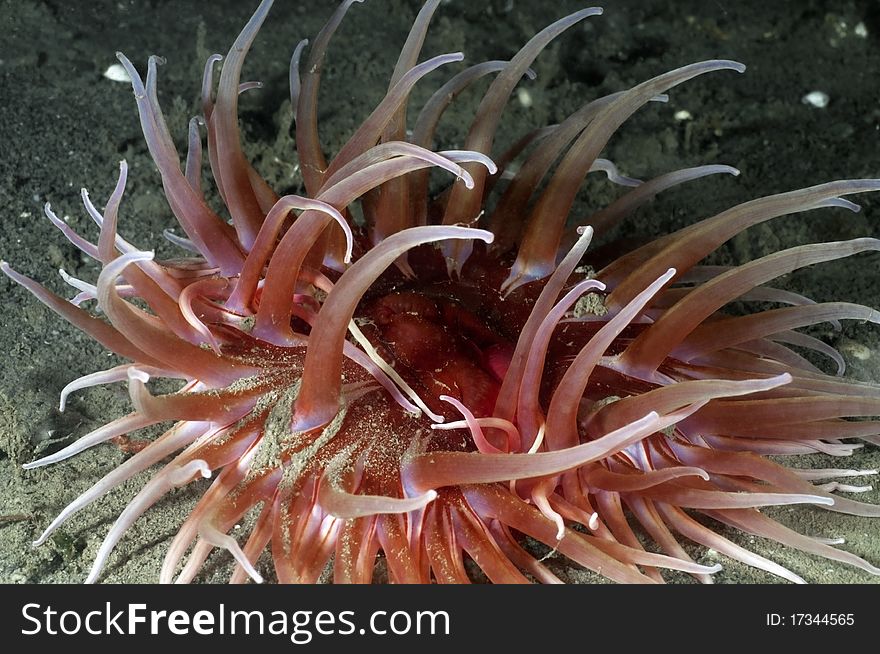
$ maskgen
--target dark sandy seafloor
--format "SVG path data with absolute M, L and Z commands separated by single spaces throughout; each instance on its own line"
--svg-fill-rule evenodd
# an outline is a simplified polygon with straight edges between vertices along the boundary
M 558 39 L 536 61 L 537 80 L 522 82 L 531 105 L 516 96 L 505 111 L 498 149 L 532 127 L 558 122 L 588 99 L 626 88 L 669 69 L 707 58 L 732 58 L 749 66 L 744 76 L 726 71 L 703 76 L 672 90 L 668 104 L 651 103 L 627 122 L 604 153 L 627 174 L 645 179 L 678 168 L 715 162 L 737 166 L 743 175 L 708 178 L 666 193 L 629 220 L 620 235 L 655 236 L 755 197 L 838 179 L 880 176 L 880 5 L 872 1 L 721 2 L 689 0 L 609 1 L 603 17 L 590 18 Z M 46 201 L 78 231 L 93 239 L 97 235 L 78 198 L 83 185 L 101 207 L 115 182 L 119 159 L 126 158 L 131 171 L 120 219 L 120 232 L 137 245 L 168 257 L 176 252 L 162 237 L 162 229 L 175 226 L 142 139 L 130 86 L 102 76 L 120 49 L 143 71 L 149 53 L 167 57 L 159 72 L 159 95 L 182 152 L 188 118 L 198 111 L 197 95 L 205 56 L 226 51 L 257 2 L 111 1 L 80 3 L 1 0 L 0 21 L 0 257 L 61 294 L 74 295 L 56 274 L 59 268 L 91 281 L 97 277 L 97 266 L 83 258 L 41 214 Z M 57 409 L 58 392 L 72 378 L 113 365 L 116 360 L 4 277 L 0 281 L 2 368 L 0 372 L 0 582 L 73 582 L 83 580 L 110 524 L 147 478 L 139 476 L 77 515 L 38 549 L 29 544 L 66 504 L 126 457 L 115 445 L 101 445 L 58 465 L 27 472 L 20 465 L 128 411 L 128 394 L 123 384 L 100 387 L 75 395 L 63 415 Z M 321 97 L 321 128 L 326 150 L 333 152 L 380 98 L 419 1 L 370 0 L 351 9 L 329 51 Z M 336 2 L 278 0 L 246 63 L 244 79 L 262 79 L 265 88 L 243 95 L 241 113 L 248 154 L 279 192 L 298 189 L 291 138 L 282 129 L 289 52 L 301 37 L 314 37 Z M 587 4 L 569 0 L 550 2 L 448 0 L 439 8 L 422 57 L 463 49 L 467 62 L 507 57 L 547 23 Z M 715 257 L 716 262 L 742 262 L 793 244 L 880 235 L 880 196 L 852 197 L 864 207 L 860 214 L 829 208 L 777 219 L 733 239 Z M 155 581 L 167 543 L 207 484 L 197 483 L 169 495 L 135 524 L 116 550 L 100 579 L 105 582 Z M 777 283 L 822 301 L 845 300 L 880 308 L 880 254 L 870 254 L 798 271 Z M 880 566 L 880 520 L 843 516 L 807 506 L 767 511 L 806 534 L 845 539 L 843 547 Z M 877 583 L 868 573 L 727 530 L 722 533 L 817 583 Z M 854 379 L 880 381 L 880 326 L 847 323 L 840 334 L 823 325 L 811 331 L 844 353 Z M 697 560 L 724 564 L 715 580 L 722 583 L 773 583 L 779 579 L 696 547 Z M 880 449 L 868 446 L 846 460 L 820 456 L 794 458 L 791 465 L 880 469 Z M 441 132 L 442 147 L 460 146 L 477 97 L 473 93 L 455 105 Z M 621 192 L 610 184 L 589 182 L 574 213 L 582 216 Z M 211 557 L 200 579 L 211 583 L 228 577 L 231 557 L 221 552 Z M 437 72 L 417 87 L 416 105 L 450 73 Z M 595 581 L 597 576 L 569 569 L 560 559 L 554 566 L 571 581 Z M 801 102 L 813 90 L 830 98 L 824 109 Z M 855 498 L 880 503 L 877 488 Z M 852 480 L 876 486 L 876 477 Z

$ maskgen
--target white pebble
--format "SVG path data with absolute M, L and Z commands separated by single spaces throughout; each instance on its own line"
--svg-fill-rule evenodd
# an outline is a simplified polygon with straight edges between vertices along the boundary
M 690 120 L 693 118 L 691 113 L 686 110 L 680 110 L 675 112 L 674 117 L 675 121 L 683 121 Z
M 819 108 L 825 108 L 829 102 L 829 95 L 820 91 L 813 91 L 803 96 L 802 101 L 804 103 Z
M 102 75 L 113 82 L 130 83 L 131 79 L 125 69 L 121 64 L 111 64 Z
M 854 342 L 846 342 L 840 349 L 854 358 L 861 361 L 865 361 L 871 358 L 871 350 L 863 344 Z
M 530 94 L 527 90 L 523 88 L 519 88 L 517 91 L 517 98 L 520 104 L 525 108 L 531 107 L 533 103 L 532 98 Z
M 861 38 L 866 38 L 868 35 L 868 31 L 866 26 L 864 22 L 859 22 L 854 28 L 854 34 Z

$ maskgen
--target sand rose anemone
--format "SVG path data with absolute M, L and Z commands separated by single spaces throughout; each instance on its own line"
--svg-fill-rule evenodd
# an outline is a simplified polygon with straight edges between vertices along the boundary
M 619 582 L 662 582 L 661 569 L 680 570 L 707 582 L 720 566 L 697 564 L 682 543 L 685 539 L 796 582 L 797 574 L 722 537 L 704 518 L 878 574 L 880 569 L 823 539 L 791 530 L 762 513 L 761 507 L 806 504 L 860 516 L 879 516 L 880 508 L 835 494 L 860 489 L 835 480 L 867 471 L 788 468 L 768 456 L 804 453 L 850 454 L 863 441 L 880 445 L 878 422 L 852 419 L 880 414 L 880 388 L 827 374 L 788 346 L 811 349 L 840 361 L 838 352 L 796 328 L 846 319 L 880 322 L 880 312 L 853 303 L 821 303 L 765 284 L 795 269 L 880 248 L 880 241 L 868 238 L 795 247 L 730 268 L 699 264 L 709 253 L 746 228 L 777 217 L 822 207 L 859 208 L 844 196 L 880 189 L 880 179 L 838 181 L 750 201 L 599 264 L 587 246 L 639 206 L 670 187 L 713 174 L 739 174 L 730 166 L 710 165 L 670 172 L 645 182 L 628 179 L 599 156 L 616 129 L 641 106 L 697 75 L 745 69 L 735 61 L 711 60 L 682 67 L 620 92 L 587 102 L 563 122 L 526 135 L 506 153 L 492 145 L 505 103 L 540 51 L 572 26 L 603 13 L 594 7 L 563 17 L 534 36 L 512 59 L 456 67 L 463 54 L 445 54 L 419 63 L 420 48 L 439 0 L 428 0 L 413 23 L 383 100 L 328 162 L 318 137 L 318 91 L 327 45 L 354 0 L 344 0 L 312 43 L 302 42 L 292 54 L 290 82 L 304 192 L 279 198 L 244 157 L 237 112 L 242 62 L 272 4 L 264 0 L 229 51 L 214 89 L 215 54 L 205 63 L 201 116 L 192 120 L 184 168 L 156 98 L 158 57 L 149 58 L 145 79 L 123 54 L 118 55 L 132 82 L 145 140 L 162 178 L 165 196 L 187 237 L 170 237 L 190 254 L 163 262 L 128 242 L 117 232 L 127 166 L 102 212 L 83 191 L 85 208 L 101 229 L 95 243 L 76 233 L 46 206 L 46 214 L 72 243 L 103 266 L 95 285 L 67 277 L 80 294 L 68 302 L 2 263 L 3 272 L 128 363 L 72 381 L 61 396 L 95 384 L 127 382 L 134 410 L 26 468 L 59 462 L 95 445 L 158 423 L 174 424 L 67 506 L 38 539 L 38 545 L 71 516 L 138 473 L 170 458 L 133 499 L 107 534 L 88 579 L 94 581 L 126 529 L 171 489 L 208 476 L 214 481 L 170 544 L 160 579 L 192 581 L 214 547 L 228 550 L 238 563 L 232 581 L 262 580 L 255 563 L 268 546 L 281 582 L 315 582 L 330 565 L 336 582 L 370 582 L 379 556 L 392 582 L 467 582 L 479 569 L 491 582 L 559 581 L 536 553 L 543 543 L 578 564 Z M 491 78 L 461 150 L 434 152 L 435 128 L 455 96 L 486 75 Z M 632 189 L 593 216 L 569 218 L 584 177 L 595 170 Z M 441 67 L 456 71 L 416 112 L 408 113 L 408 96 L 423 77 Z M 231 221 L 212 210 L 201 190 L 204 131 L 210 169 Z M 769 302 L 772 308 L 741 316 L 724 311 L 732 300 Z M 146 384 L 161 377 L 183 380 L 180 391 L 156 395 Z M 248 515 L 253 528 L 240 541 L 229 532 Z M 96 299 L 99 316 L 79 306 Z M 453 181 L 435 189 L 441 174 Z

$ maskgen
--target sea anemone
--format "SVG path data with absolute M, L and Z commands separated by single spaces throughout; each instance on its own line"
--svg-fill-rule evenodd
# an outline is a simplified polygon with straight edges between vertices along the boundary
M 65 507 L 35 542 L 41 544 L 70 517 L 134 476 L 164 462 L 116 520 L 99 550 L 87 581 L 97 580 L 114 547 L 138 518 L 173 489 L 205 477 L 214 480 L 169 545 L 160 580 L 191 581 L 216 547 L 228 551 L 237 562 L 231 581 L 263 580 L 256 561 L 268 549 L 280 582 L 316 582 L 329 568 L 336 582 L 369 582 L 380 559 L 392 583 L 560 581 L 544 558 L 548 550 L 617 582 L 661 582 L 661 570 L 678 570 L 707 583 L 721 566 L 696 561 L 691 542 L 789 580 L 803 581 L 795 572 L 730 540 L 719 531 L 719 524 L 880 575 L 880 569 L 822 537 L 789 529 L 761 509 L 804 504 L 853 515 L 877 517 L 880 508 L 839 495 L 864 489 L 838 480 L 874 471 L 792 468 L 780 456 L 816 453 L 845 457 L 864 443 L 880 444 L 878 422 L 858 419 L 880 414 L 880 388 L 843 378 L 840 353 L 798 328 L 850 319 L 880 323 L 880 312 L 855 303 L 815 301 L 766 284 L 806 266 L 880 249 L 880 241 L 868 238 L 796 246 L 735 266 L 706 265 L 703 260 L 736 234 L 777 217 L 825 207 L 859 210 L 846 196 L 880 189 L 880 179 L 838 181 L 753 200 L 637 247 L 613 242 L 594 255 L 588 247 L 661 191 L 708 175 L 739 173 L 729 165 L 707 165 L 670 172 L 643 182 L 626 177 L 600 155 L 619 126 L 643 105 L 704 72 L 745 70 L 734 60 L 710 60 L 684 66 L 617 93 L 590 100 L 561 123 L 529 132 L 505 151 L 493 147 L 504 106 L 541 51 L 565 31 L 603 12 L 584 8 L 543 28 L 510 59 L 460 67 L 415 111 L 408 111 L 409 95 L 424 76 L 462 61 L 460 52 L 418 61 L 428 25 L 441 0 L 428 0 L 412 24 L 384 98 L 331 158 L 319 140 L 317 99 L 325 57 L 332 36 L 355 0 L 344 0 L 312 43 L 300 42 L 292 56 L 289 80 L 302 191 L 278 197 L 243 154 L 238 121 L 238 97 L 256 84 L 240 80 L 243 61 L 273 2 L 263 0 L 225 57 L 210 55 L 204 69 L 201 116 L 191 120 L 184 167 L 156 97 L 158 57 L 150 57 L 144 78 L 122 53 L 118 58 L 132 82 L 143 133 L 183 236 L 167 234 L 187 255 L 162 261 L 127 241 L 117 230 L 128 171 L 126 163 L 102 212 L 83 191 L 84 207 L 100 228 L 96 242 L 78 234 L 46 205 L 45 213 L 71 243 L 102 266 L 95 284 L 64 275 L 80 293 L 70 302 L 2 263 L 3 272 L 127 363 L 74 380 L 61 393 L 61 409 L 74 391 L 100 384 L 126 382 L 134 411 L 25 466 L 28 470 L 62 461 L 92 446 L 167 422 L 172 426 L 152 441 L 122 441 L 135 453 Z M 485 76 L 490 78 L 461 149 L 434 151 L 437 127 L 448 105 Z M 578 191 L 591 171 L 631 189 L 591 216 L 570 216 Z M 202 187 L 204 132 L 209 169 L 230 220 L 210 206 Z M 180 389 L 160 395 L 146 384 L 160 378 L 183 380 Z M 819 353 L 838 363 L 838 375 L 825 373 L 805 352 Z M 758 310 L 735 313 L 734 301 Z M 213 68 L 223 58 L 217 88 Z

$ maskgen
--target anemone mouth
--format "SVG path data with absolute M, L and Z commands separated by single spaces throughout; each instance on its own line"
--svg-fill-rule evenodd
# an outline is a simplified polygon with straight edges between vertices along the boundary
M 320 142 L 317 99 L 326 52 L 352 1 L 342 3 L 310 45 L 296 47 L 289 76 L 303 192 L 278 197 L 244 157 L 237 118 L 242 64 L 272 3 L 262 2 L 225 58 L 215 90 L 212 55 L 205 66 L 201 120 L 191 120 L 186 164 L 183 168 L 157 98 L 158 58 L 150 57 L 144 78 L 123 54 L 118 58 L 130 77 L 147 145 L 161 175 L 169 205 L 187 236 L 172 241 L 197 256 L 161 261 L 118 235 L 118 218 L 128 172 L 123 161 L 116 187 L 102 212 L 83 191 L 84 206 L 100 228 L 96 244 L 76 234 L 46 206 L 46 215 L 78 249 L 102 264 L 96 284 L 65 276 L 80 293 L 70 304 L 2 263 L 3 272 L 129 363 L 74 381 L 61 394 L 104 383 L 127 383 L 133 411 L 26 468 L 60 462 L 94 445 L 164 421 L 173 425 L 66 507 L 37 540 L 40 545 L 67 519 L 136 474 L 173 455 L 125 508 L 100 547 L 88 580 L 96 581 L 116 544 L 141 515 L 174 488 L 210 477 L 211 485 L 171 542 L 160 579 L 193 581 L 213 549 L 226 550 L 237 563 L 232 581 L 264 580 L 259 557 L 268 550 L 278 581 L 316 582 L 330 565 L 336 582 L 369 582 L 380 556 L 393 582 L 469 582 L 474 566 L 495 582 L 560 581 L 550 567 L 523 546 L 528 536 L 582 566 L 620 582 L 663 582 L 662 570 L 678 570 L 707 583 L 720 566 L 700 563 L 681 543 L 688 540 L 797 583 L 800 576 L 720 535 L 705 518 L 876 574 L 876 566 L 820 538 L 784 527 L 761 511 L 765 507 L 806 504 L 860 516 L 878 516 L 880 509 L 839 495 L 866 489 L 836 479 L 877 473 L 850 469 L 795 470 L 767 457 L 815 451 L 842 457 L 879 438 L 876 422 L 849 420 L 880 414 L 878 388 L 825 374 L 786 344 L 840 356 L 796 328 L 847 318 L 880 323 L 878 311 L 851 303 L 820 303 L 766 285 L 803 267 L 880 249 L 880 242 L 866 238 L 794 247 L 728 269 L 701 265 L 703 258 L 744 230 L 781 216 L 819 208 L 858 209 L 846 196 L 880 189 L 878 179 L 838 181 L 747 202 L 590 268 L 590 243 L 660 192 L 707 175 L 739 173 L 725 164 L 677 170 L 644 182 L 626 177 L 600 155 L 619 126 L 646 102 L 666 99 L 666 91 L 704 73 L 745 70 L 737 61 L 713 60 L 688 65 L 587 103 L 560 124 L 528 134 L 505 153 L 493 146 L 502 108 L 543 48 L 601 10 L 592 7 L 561 18 L 536 34 L 511 60 L 459 68 L 406 124 L 410 92 L 427 76 L 463 60 L 458 52 L 418 61 L 429 22 L 440 1 L 430 0 L 416 17 L 382 102 L 330 158 Z M 436 126 L 450 102 L 486 75 L 490 77 L 462 149 L 434 152 Z M 597 172 L 630 190 L 578 226 L 567 218 L 584 177 Z M 209 168 L 232 223 L 226 222 L 204 198 L 201 168 Z M 724 312 L 736 300 L 788 305 L 739 317 Z M 158 395 L 147 386 L 156 376 L 184 379 L 180 392 Z M 427 176 L 432 168 L 453 179 L 446 189 L 435 194 Z M 251 529 L 239 540 L 231 531 L 247 517 Z M 79 307 L 95 299 L 103 318 Z

